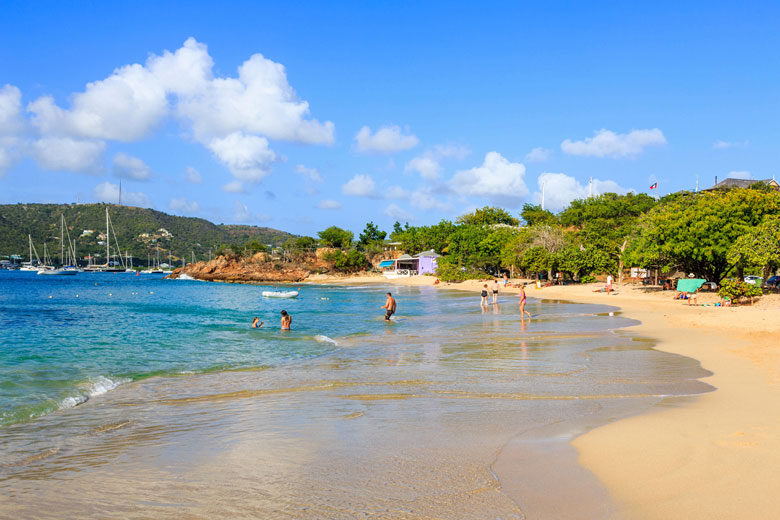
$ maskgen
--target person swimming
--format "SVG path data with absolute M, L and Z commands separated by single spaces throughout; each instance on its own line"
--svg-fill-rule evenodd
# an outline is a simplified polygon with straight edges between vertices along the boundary
M 252 320 L 251 328 L 262 328 L 264 322 L 260 321 L 258 317 L 254 317 L 253 322 Z
M 281 313 L 281 329 L 284 330 L 291 330 L 291 323 L 292 319 L 291 315 L 288 314 L 286 310 L 282 310 Z

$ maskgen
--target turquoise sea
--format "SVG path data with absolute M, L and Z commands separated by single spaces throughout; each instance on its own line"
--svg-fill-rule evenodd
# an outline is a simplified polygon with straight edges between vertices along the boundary
M 500 305 L 480 308 L 478 294 L 435 287 L 301 285 L 301 295 L 294 300 L 264 299 L 260 293 L 270 287 L 162 279 L 159 275 L 94 274 L 60 277 L 0 271 L 0 518 L 149 518 L 213 517 L 298 518 L 547 518 L 592 518 L 605 516 L 611 499 L 597 481 L 580 467 L 568 441 L 589 428 L 712 389 L 698 379 L 708 374 L 694 360 L 653 350 L 653 343 L 624 329 L 635 323 L 614 308 L 529 297 L 530 320 L 520 320 L 516 295 L 500 295 Z M 398 298 L 397 320 L 385 324 L 381 308 L 388 290 Z M 293 331 L 279 330 L 281 309 L 293 315 Z M 249 328 L 254 315 L 266 322 L 262 330 Z M 566 493 L 586 489 L 587 503 Z

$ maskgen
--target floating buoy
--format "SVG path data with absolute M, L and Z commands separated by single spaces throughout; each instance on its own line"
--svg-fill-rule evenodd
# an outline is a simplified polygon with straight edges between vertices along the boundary
M 50 294 L 49 299 L 52 299 L 54 297 L 51 295 Z

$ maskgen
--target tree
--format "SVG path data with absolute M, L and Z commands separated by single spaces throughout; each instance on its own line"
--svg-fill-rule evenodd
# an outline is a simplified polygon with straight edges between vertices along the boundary
M 540 225 L 538 224 L 554 225 L 558 223 L 558 219 L 553 213 L 548 210 L 542 209 L 540 205 L 535 205 L 528 203 L 523 205 L 520 215 L 524 222 L 529 226 Z
M 727 254 L 728 261 L 736 265 L 758 268 L 762 269 L 763 286 L 771 272 L 775 270 L 780 263 L 780 216 L 776 215 L 765 216 L 759 225 L 736 239 Z
M 487 225 L 502 224 L 513 226 L 519 226 L 519 220 L 513 217 L 506 210 L 497 207 L 487 206 L 470 213 L 460 216 L 455 222 L 459 224 L 483 226 Z
M 766 216 L 780 216 L 780 193 L 746 189 L 734 189 L 712 192 L 702 192 L 679 197 L 653 208 L 644 219 L 638 248 L 646 258 L 654 259 L 661 266 L 680 269 L 719 283 L 740 260 L 733 256 L 730 261 L 728 253 L 742 235 L 749 235 L 755 226 L 759 225 Z
M 321 247 L 343 248 L 347 248 L 351 247 L 353 236 L 354 236 L 352 232 L 345 230 L 336 226 L 332 226 L 318 233 L 320 240 Z
M 368 222 L 363 232 L 359 236 L 358 247 L 360 250 L 364 250 L 368 247 L 384 240 L 387 234 L 383 231 L 380 231 L 378 227 L 372 222 Z

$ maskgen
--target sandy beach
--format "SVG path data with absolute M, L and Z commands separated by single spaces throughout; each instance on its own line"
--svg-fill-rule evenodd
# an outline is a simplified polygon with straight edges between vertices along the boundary
M 531 298 L 560 299 L 583 303 L 603 303 L 619 307 L 624 316 L 640 320 L 641 324 L 628 330 L 659 341 L 655 348 L 696 359 L 714 375 L 705 379 L 717 391 L 693 397 L 669 399 L 649 412 L 601 426 L 575 439 L 573 443 L 582 465 L 593 473 L 609 490 L 617 507 L 609 517 L 618 519 L 721 518 L 773 518 L 780 509 L 780 499 L 777 495 L 775 476 L 780 465 L 780 417 L 776 414 L 780 403 L 780 353 L 777 349 L 779 295 L 764 296 L 752 306 L 724 307 L 711 306 L 719 299 L 714 293 L 701 294 L 698 307 L 673 299 L 672 291 L 656 292 L 628 284 L 618 286 L 612 295 L 594 291 L 600 284 L 561 286 L 537 289 L 529 284 L 526 292 Z M 372 283 L 389 281 L 377 275 L 346 278 L 318 278 L 317 283 Z M 398 278 L 388 282 L 406 285 L 433 285 L 433 277 Z M 481 282 L 466 282 L 458 284 L 441 284 L 437 287 L 478 292 Z M 518 289 L 508 288 L 505 293 L 516 293 Z

